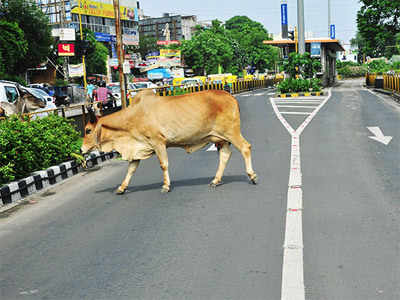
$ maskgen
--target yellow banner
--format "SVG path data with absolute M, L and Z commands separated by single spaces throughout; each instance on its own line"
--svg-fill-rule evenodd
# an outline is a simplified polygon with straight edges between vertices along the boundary
M 180 59 L 181 55 L 181 50 L 169 49 L 160 49 L 160 56 L 163 57 L 179 57 Z
M 114 18 L 114 9 L 113 4 L 99 2 L 95 1 L 87 0 L 75 0 L 71 2 L 71 6 L 76 8 L 72 8 L 72 13 L 94 16 L 109 18 Z M 120 20 L 135 20 L 135 12 L 136 8 L 131 8 L 124 6 L 120 6 Z

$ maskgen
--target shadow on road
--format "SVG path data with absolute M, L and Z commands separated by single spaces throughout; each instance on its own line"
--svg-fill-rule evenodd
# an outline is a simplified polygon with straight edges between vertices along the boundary
M 202 185 L 207 186 L 213 179 L 213 177 L 205 177 L 201 178 L 196 178 L 184 180 L 172 181 L 171 184 L 171 191 L 177 187 L 193 186 Z M 161 189 L 163 183 L 161 182 L 146 185 L 136 186 L 131 184 L 126 191 L 125 194 L 142 191 L 145 191 L 157 189 Z M 248 177 L 244 175 L 235 175 L 231 176 L 224 176 L 222 184 L 226 185 L 235 182 L 249 182 Z M 108 188 L 94 191 L 98 194 L 103 193 L 114 193 L 119 186 L 120 185 Z

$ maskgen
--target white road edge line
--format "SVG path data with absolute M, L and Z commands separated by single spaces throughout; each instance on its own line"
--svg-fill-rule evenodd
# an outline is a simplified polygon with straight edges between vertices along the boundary
M 281 300 L 305 300 L 304 270 L 303 259 L 303 242 L 302 219 L 303 203 L 302 180 L 300 153 L 300 136 L 303 131 L 317 113 L 332 96 L 330 88 L 328 95 L 325 99 L 306 119 L 297 130 L 293 129 L 288 122 L 284 119 L 279 111 L 274 99 L 271 99 L 271 103 L 276 115 L 285 128 L 287 129 L 291 136 L 291 154 L 290 171 L 288 187 L 287 206 L 285 232 L 282 275 Z

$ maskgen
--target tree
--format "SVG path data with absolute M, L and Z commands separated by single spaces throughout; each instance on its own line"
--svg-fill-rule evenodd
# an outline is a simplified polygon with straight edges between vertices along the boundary
M 295 78 L 298 74 L 305 78 L 313 78 L 316 73 L 320 70 L 321 66 L 319 60 L 315 60 L 311 58 L 310 53 L 306 52 L 304 54 L 300 54 L 293 52 L 289 54 L 288 60 L 284 62 L 283 67 L 285 72 L 290 75 L 291 78 Z
M 358 59 L 360 63 L 363 62 L 363 56 L 367 54 L 366 43 L 365 39 L 361 36 L 360 32 L 356 32 L 356 37 L 350 40 L 350 43 L 353 48 L 357 48 L 358 50 Z
M 263 70 L 267 68 L 273 69 L 279 57 L 278 50 L 268 45 L 264 45 L 262 41 L 271 39 L 267 31 L 261 23 L 252 20 L 246 16 L 235 16 L 228 20 L 225 24 L 226 29 L 230 32 L 232 36 L 239 44 L 245 58 L 246 62 L 259 70 Z
M 232 46 L 232 40 L 229 34 L 220 21 L 214 20 L 210 29 L 201 30 L 196 32 L 192 39 L 185 42 L 184 40 L 180 48 L 184 57 L 185 63 L 193 69 L 196 74 L 200 75 L 218 73 L 218 67 L 221 66 L 224 71 L 231 71 L 232 61 L 234 53 Z
M 395 43 L 395 35 L 400 32 L 400 2 L 391 0 L 360 0 L 362 6 L 357 15 L 357 22 L 358 30 L 365 43 L 365 54 L 374 57 L 379 57 L 384 55 L 387 57 L 391 57 L 396 50 Z
M 23 59 L 28 47 L 27 42 L 24 37 L 24 33 L 23 32 L 16 23 L 11 23 L 4 20 L 0 20 L 0 67 L 1 65 L 0 73 L 4 73 L 5 70 L 14 70 L 18 65 L 20 60 Z
M 149 36 L 141 35 L 139 37 L 139 45 L 135 51 L 140 53 L 142 58 L 143 58 L 148 54 L 151 52 L 157 51 L 161 48 L 159 47 L 161 46 L 157 45 L 157 39 L 153 37 Z
M 29 67 L 34 67 L 46 60 L 46 57 L 50 54 L 52 42 L 51 29 L 49 25 L 47 16 L 37 6 L 33 0 L 4 0 L 0 2 L 0 13 L 2 20 L 5 20 L 11 23 L 16 23 L 23 32 L 28 46 L 26 53 L 19 61 L 19 62 L 14 68 L 9 70 L 9 74 L 23 74 Z

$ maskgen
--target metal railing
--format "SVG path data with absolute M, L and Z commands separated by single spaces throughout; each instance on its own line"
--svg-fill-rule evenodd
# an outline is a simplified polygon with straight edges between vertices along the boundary
M 367 74 L 366 75 L 366 85 L 368 86 L 372 86 L 378 88 L 382 88 L 393 92 L 400 93 L 400 74 L 388 74 L 378 75 L 373 73 L 369 73 Z
M 236 94 L 257 89 L 272 87 L 281 80 L 280 79 L 270 78 L 271 79 L 257 80 L 240 80 L 236 82 L 223 84 L 224 83 L 211 83 L 188 86 L 183 85 L 158 87 L 154 88 L 147 88 L 149 89 L 156 90 L 156 93 L 161 96 L 172 96 L 186 94 L 208 90 L 226 90 L 232 94 Z M 82 137 L 84 134 L 84 128 L 86 124 L 87 116 L 85 107 L 87 103 L 81 103 L 79 104 L 73 104 L 69 106 L 65 106 L 38 112 L 32 112 L 22 115 L 28 117 L 28 121 L 36 118 L 34 117 L 39 114 L 55 114 L 71 120 L 76 127 L 81 133 Z M 102 107 L 102 102 L 93 102 L 95 103 L 99 103 L 100 108 L 105 115 L 109 114 L 121 109 L 121 106 L 116 106 L 111 109 L 103 110 Z M 136 90 L 128 90 L 128 105 L 134 101 L 134 96 L 131 96 L 131 92 L 138 92 L 145 89 L 138 89 Z M 5 118 L 0 117 L 0 120 Z

